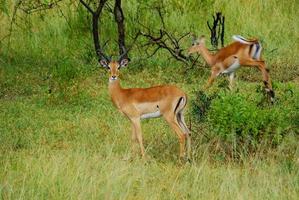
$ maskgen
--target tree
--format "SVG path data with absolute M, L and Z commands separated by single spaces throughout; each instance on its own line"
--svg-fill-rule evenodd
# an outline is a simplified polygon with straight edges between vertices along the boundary
M 94 45 L 96 53 L 99 59 L 103 58 L 108 59 L 108 58 L 104 53 L 102 49 L 100 44 L 99 25 L 99 21 L 104 7 L 107 1 L 108 0 L 100 0 L 95 10 L 92 9 L 88 3 L 83 0 L 80 0 L 81 4 L 92 14 L 92 28 Z M 121 0 L 115 0 L 114 13 L 115 20 L 118 26 L 118 37 L 119 53 L 120 55 L 125 54 L 123 57 L 128 57 L 127 54 L 127 49 L 125 43 L 125 36 L 124 17 L 123 12 L 121 6 Z

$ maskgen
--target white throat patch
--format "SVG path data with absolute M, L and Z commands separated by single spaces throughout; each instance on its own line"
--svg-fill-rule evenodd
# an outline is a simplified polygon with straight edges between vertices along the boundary
M 115 78 L 109 78 L 109 82 L 113 82 L 118 79 L 117 78 L 117 77 Z

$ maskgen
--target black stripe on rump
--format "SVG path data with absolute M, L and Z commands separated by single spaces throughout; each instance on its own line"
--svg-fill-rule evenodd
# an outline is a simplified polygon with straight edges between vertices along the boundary
M 178 108 L 180 104 L 183 99 L 183 97 L 180 97 L 180 98 L 175 108 L 174 113 L 176 113 L 176 111 Z

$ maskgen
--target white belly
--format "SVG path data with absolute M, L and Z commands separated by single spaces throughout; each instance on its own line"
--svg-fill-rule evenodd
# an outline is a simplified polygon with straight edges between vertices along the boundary
M 141 115 L 141 119 L 154 118 L 160 117 L 161 115 L 160 111 L 158 109 L 156 112 L 148 113 Z
M 235 62 L 222 72 L 222 73 L 227 74 L 229 74 L 233 72 L 239 68 L 240 66 L 240 64 L 238 60 L 235 61 Z

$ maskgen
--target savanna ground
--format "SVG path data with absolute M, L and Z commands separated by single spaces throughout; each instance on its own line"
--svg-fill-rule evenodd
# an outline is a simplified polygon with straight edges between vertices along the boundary
M 2 199 L 184 199 L 299 199 L 299 151 L 298 147 L 299 113 L 299 25 L 297 17 L 299 8 L 299 2 L 295 0 L 281 2 L 277 0 L 261 1 L 218 1 L 208 0 L 200 2 L 187 0 L 179 1 L 164 1 L 167 12 L 165 23 L 174 33 L 183 33 L 190 30 L 199 34 L 210 35 L 206 23 L 214 12 L 221 11 L 226 17 L 226 43 L 230 43 L 232 34 L 240 34 L 249 37 L 254 36 L 261 39 L 264 49 L 264 57 L 267 62 L 276 95 L 276 102 L 271 106 L 263 93 L 260 73 L 256 69 L 241 68 L 238 73 L 234 91 L 228 91 L 226 78 L 220 77 L 209 91 L 202 91 L 202 87 L 208 78 L 209 70 L 204 64 L 188 69 L 178 61 L 171 59 L 166 51 L 161 51 L 153 57 L 146 59 L 146 55 L 135 46 L 130 53 L 131 62 L 128 67 L 122 70 L 121 83 L 123 87 L 145 87 L 161 84 L 175 84 L 182 88 L 190 97 L 186 112 L 187 124 L 191 121 L 192 137 L 192 162 L 186 164 L 178 162 L 178 141 L 173 132 L 161 118 L 142 121 L 144 141 L 149 159 L 145 161 L 139 157 L 128 160 L 123 158 L 131 157 L 130 124 L 112 105 L 107 91 L 108 77 L 107 72 L 100 67 L 95 56 L 91 36 L 89 15 L 77 1 L 62 1 L 60 7 L 27 15 L 20 11 L 17 25 L 13 26 L 10 37 L 4 37 L 10 32 L 10 21 L 16 1 L 2 0 L 0 18 L 0 82 L 0 195 Z M 123 8 L 126 19 L 126 34 L 132 35 L 136 27 L 133 16 L 138 12 L 142 12 L 143 23 L 153 27 L 160 26 L 158 18 L 150 9 L 140 9 L 139 5 L 155 5 L 158 1 L 131 1 L 123 1 Z M 101 31 L 103 40 L 113 38 L 106 50 L 108 54 L 118 54 L 117 46 L 112 41 L 117 38 L 116 26 L 110 12 L 104 11 Z M 187 37 L 184 45 L 187 49 L 191 42 Z

